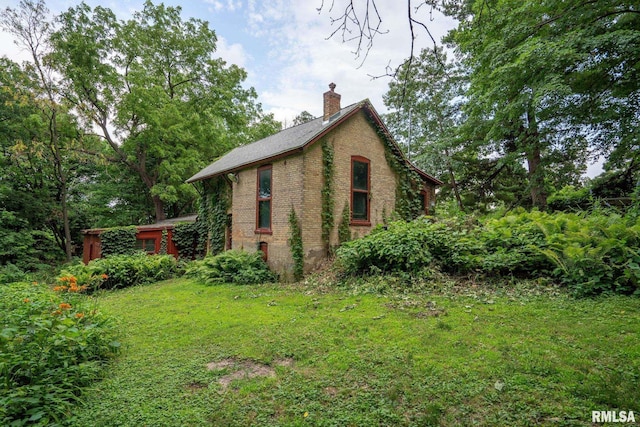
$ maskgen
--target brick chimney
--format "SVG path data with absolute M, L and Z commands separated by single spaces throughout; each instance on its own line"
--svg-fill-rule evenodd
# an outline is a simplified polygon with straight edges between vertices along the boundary
M 334 92 L 336 86 L 334 82 L 329 84 L 330 91 L 325 92 L 323 96 L 324 100 L 324 113 L 323 120 L 328 121 L 330 117 L 341 110 L 340 103 L 341 95 Z

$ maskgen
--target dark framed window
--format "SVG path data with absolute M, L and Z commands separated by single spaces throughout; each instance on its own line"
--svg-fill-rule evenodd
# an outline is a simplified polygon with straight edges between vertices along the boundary
M 256 232 L 261 233 L 271 233 L 272 201 L 272 168 L 270 164 L 259 168 L 257 174 L 257 183 Z
M 370 161 L 363 157 L 353 155 L 351 165 L 351 223 L 355 225 L 370 225 Z
M 155 253 L 156 245 L 156 239 L 151 238 L 147 238 L 143 239 L 137 239 L 136 242 L 135 249 L 144 251 L 148 253 Z

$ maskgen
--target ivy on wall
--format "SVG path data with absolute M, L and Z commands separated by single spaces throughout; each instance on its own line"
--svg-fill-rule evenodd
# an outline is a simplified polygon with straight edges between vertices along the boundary
M 205 255 L 204 245 L 201 245 L 202 249 L 199 250 L 199 243 L 201 239 L 201 236 L 199 232 L 199 225 L 197 222 L 193 223 L 179 223 L 175 224 L 172 237 L 175 246 L 181 259 L 193 259 Z
M 229 185 L 223 177 L 215 177 L 204 182 L 205 190 L 201 199 L 198 216 L 197 225 L 198 233 L 205 238 L 200 239 L 196 250 L 211 254 L 217 254 L 225 250 L 225 235 L 228 219 L 228 210 L 230 206 L 230 190 Z
M 167 229 L 163 229 L 162 232 L 161 238 L 161 242 L 159 254 L 162 255 L 166 255 L 167 253 L 168 239 L 168 234 Z
M 304 274 L 304 253 L 301 228 L 299 219 L 296 214 L 296 213 L 292 205 L 289 217 L 289 235 L 288 242 L 294 263 L 294 267 L 293 272 L 295 280 L 301 280 Z
M 352 236 L 351 237 L 350 222 L 350 208 L 349 203 L 347 200 L 344 205 L 341 217 L 341 221 L 338 227 L 338 240 L 340 245 L 346 242 L 351 240 Z
M 405 221 L 410 221 L 416 218 L 422 214 L 422 200 L 420 194 L 423 184 L 421 177 L 406 162 L 399 154 L 393 151 L 386 135 L 378 129 L 377 134 L 384 140 L 385 157 L 389 166 L 397 175 L 395 210 L 398 215 Z
M 334 226 L 334 216 L 333 181 L 335 167 L 334 164 L 334 148 L 327 138 L 324 138 L 321 145 L 322 149 L 323 173 L 323 186 L 321 194 L 322 198 L 321 220 L 322 222 L 322 239 L 327 255 L 330 251 L 330 240 L 331 232 Z
M 106 257 L 112 255 L 126 255 L 135 253 L 136 235 L 137 230 L 135 226 L 128 226 L 126 227 L 116 227 L 105 230 L 100 235 L 102 256 Z

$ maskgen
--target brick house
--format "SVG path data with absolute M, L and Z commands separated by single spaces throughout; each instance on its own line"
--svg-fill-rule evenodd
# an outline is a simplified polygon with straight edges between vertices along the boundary
M 324 93 L 324 116 L 290 128 L 261 140 L 234 149 L 189 179 L 190 183 L 223 178 L 230 187 L 231 200 L 226 241 L 226 249 L 262 250 L 270 267 L 282 275 L 288 276 L 294 265 L 288 241 L 290 233 L 289 216 L 293 207 L 300 222 L 305 261 L 304 270 L 308 273 L 327 258 L 327 248 L 338 245 L 338 226 L 345 208 L 349 210 L 349 230 L 354 238 L 364 236 L 396 211 L 396 198 L 400 177 L 389 161 L 394 161 L 414 172 L 413 176 L 419 177 L 420 202 L 425 214 L 435 204 L 435 187 L 443 183 L 413 165 L 406 159 L 370 102 L 366 100 L 341 108 L 339 95 L 334 90 L 336 85 L 330 84 L 330 90 Z M 333 207 L 333 224 L 328 237 L 323 238 L 323 191 L 329 189 Z M 331 174 L 333 182 L 327 188 L 324 177 L 327 169 L 323 146 L 329 146 L 333 155 Z

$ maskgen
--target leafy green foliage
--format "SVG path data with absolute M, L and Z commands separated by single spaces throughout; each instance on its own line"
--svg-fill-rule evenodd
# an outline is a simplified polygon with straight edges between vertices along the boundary
M 216 177 L 203 182 L 204 189 L 202 197 L 200 199 L 200 203 L 196 225 L 200 236 L 205 236 L 199 240 L 198 247 L 198 253 L 217 254 L 225 250 L 226 242 L 226 232 L 229 219 L 228 212 L 231 201 L 230 188 L 223 177 Z
M 338 228 L 338 241 L 340 245 L 351 240 L 352 238 L 350 226 L 350 212 L 349 203 L 345 202 L 341 216 L 341 219 Z
M 461 202 L 455 169 L 461 174 L 465 166 L 454 156 L 463 146 L 457 138 L 458 128 L 466 118 L 462 112 L 463 90 L 467 83 L 468 77 L 459 63 L 450 61 L 441 48 L 423 50 L 414 61 L 403 64 L 397 71 L 398 78 L 389 83 L 389 90 L 383 97 L 385 103 L 392 111 L 385 116 L 385 120 L 396 138 L 403 143 L 409 158 L 424 170 L 441 179 L 446 184 L 441 188 L 439 198 L 443 192 L 453 192 L 460 206 Z
M 288 242 L 294 263 L 294 268 L 293 275 L 295 280 L 301 280 L 304 274 L 304 251 L 302 237 L 302 231 L 299 219 L 292 205 L 292 207 L 289 216 L 289 234 Z
M 395 212 L 404 220 L 409 221 L 418 217 L 423 213 L 422 204 L 422 199 L 419 195 L 423 185 L 421 177 L 412 169 L 402 157 L 401 153 L 397 152 L 389 142 L 384 143 L 385 153 L 385 158 L 389 166 L 398 176 L 396 188 Z M 388 137 L 382 132 L 378 131 L 379 136 L 386 142 Z
M 199 232 L 200 228 L 198 224 L 194 222 L 195 223 L 181 223 L 175 224 L 172 234 L 172 239 L 178 251 L 180 258 L 190 260 L 195 259 L 196 257 L 204 254 L 204 250 L 200 250 L 204 245 L 199 244 L 201 240 L 206 240 L 206 236 L 201 236 Z
M 386 229 L 379 227 L 369 235 L 344 245 L 336 251 L 338 265 L 344 273 L 352 275 L 372 273 L 404 272 L 414 275 L 431 266 L 449 274 L 479 274 L 487 277 L 512 276 L 535 279 L 542 278 L 554 279 L 580 296 L 608 293 L 630 294 L 637 292 L 640 279 L 640 219 L 634 216 L 606 215 L 602 214 L 582 215 L 563 213 L 550 214 L 534 211 L 510 214 L 501 218 L 479 221 L 472 218 L 437 221 L 425 218 L 409 222 L 394 222 Z
M 0 287 L 0 422 L 4 425 L 47 425 L 60 424 L 85 387 L 97 379 L 106 360 L 117 352 L 119 345 L 114 339 L 115 333 L 112 320 L 98 312 L 90 301 L 77 294 L 55 294 L 45 284 L 15 283 Z
M 91 291 L 102 289 L 111 289 L 122 288 L 151 283 L 173 277 L 177 272 L 177 261 L 172 255 L 148 255 L 142 251 L 131 255 L 113 255 L 108 257 L 92 260 L 87 266 L 81 263 L 65 268 L 62 272 L 62 276 L 71 275 L 78 278 L 79 285 L 88 285 Z M 102 281 L 96 283 L 95 278 L 104 277 Z
M 625 217 L 616 214 L 608 215 L 597 214 L 589 215 L 565 214 L 557 214 L 537 223 L 545 235 L 546 248 L 540 251 L 556 266 L 552 274 L 562 283 L 570 287 L 577 295 L 586 296 L 607 293 L 615 293 L 628 294 L 637 293 L 640 288 L 640 218 L 631 216 Z
M 127 226 L 125 227 L 116 227 L 105 230 L 100 234 L 100 238 L 102 255 L 105 257 L 116 255 L 132 255 L 136 250 L 135 246 L 137 230 L 135 226 Z
M 554 193 L 548 198 L 548 207 L 552 210 L 572 212 L 570 211 L 581 211 L 589 209 L 594 204 L 594 198 L 591 196 L 590 189 L 586 187 L 578 188 L 571 186 L 566 186 Z
M 323 186 L 321 192 L 321 196 L 322 200 L 321 205 L 322 239 L 325 246 L 325 250 L 329 253 L 330 247 L 330 237 L 335 223 L 333 214 L 335 204 L 333 187 L 334 189 L 334 173 L 335 169 L 334 162 L 334 148 L 330 141 L 325 137 L 322 141 L 323 179 Z
M 252 253 L 236 250 L 228 250 L 217 255 L 207 257 L 203 260 L 199 261 L 194 261 L 187 267 L 186 276 L 195 278 L 206 284 L 217 284 L 230 283 L 243 285 L 265 283 L 274 281 L 275 277 L 262 258 L 262 253 L 259 251 Z
M 402 272 L 414 274 L 423 268 L 429 265 L 432 259 L 430 252 L 422 243 L 426 238 L 425 234 L 429 231 L 424 228 L 416 227 L 411 223 L 403 222 L 392 222 L 387 229 L 380 226 L 376 228 L 368 235 L 363 238 L 345 243 L 337 249 L 337 256 L 340 267 L 348 274 L 355 274 L 381 272 L 385 273 L 392 272 Z
M 254 89 L 242 87 L 247 73 L 237 65 L 228 65 L 221 59 L 213 59 L 217 41 L 215 33 L 206 22 L 199 19 L 182 19 L 182 7 L 171 7 L 146 1 L 142 9 L 136 12 L 127 20 L 118 19 L 111 9 L 100 6 L 92 8 L 84 3 L 69 9 L 58 17 L 60 25 L 51 38 L 55 49 L 52 62 L 62 78 L 60 84 L 70 100 L 86 120 L 98 127 L 109 146 L 115 161 L 121 168 L 130 171 L 144 186 L 145 194 L 154 207 L 156 220 L 161 220 L 170 212 L 177 216 L 178 211 L 198 200 L 195 188 L 185 181 L 213 159 L 238 145 L 263 137 L 280 128 L 271 115 L 263 114 Z M 122 142 L 113 140 L 111 127 L 122 136 Z

